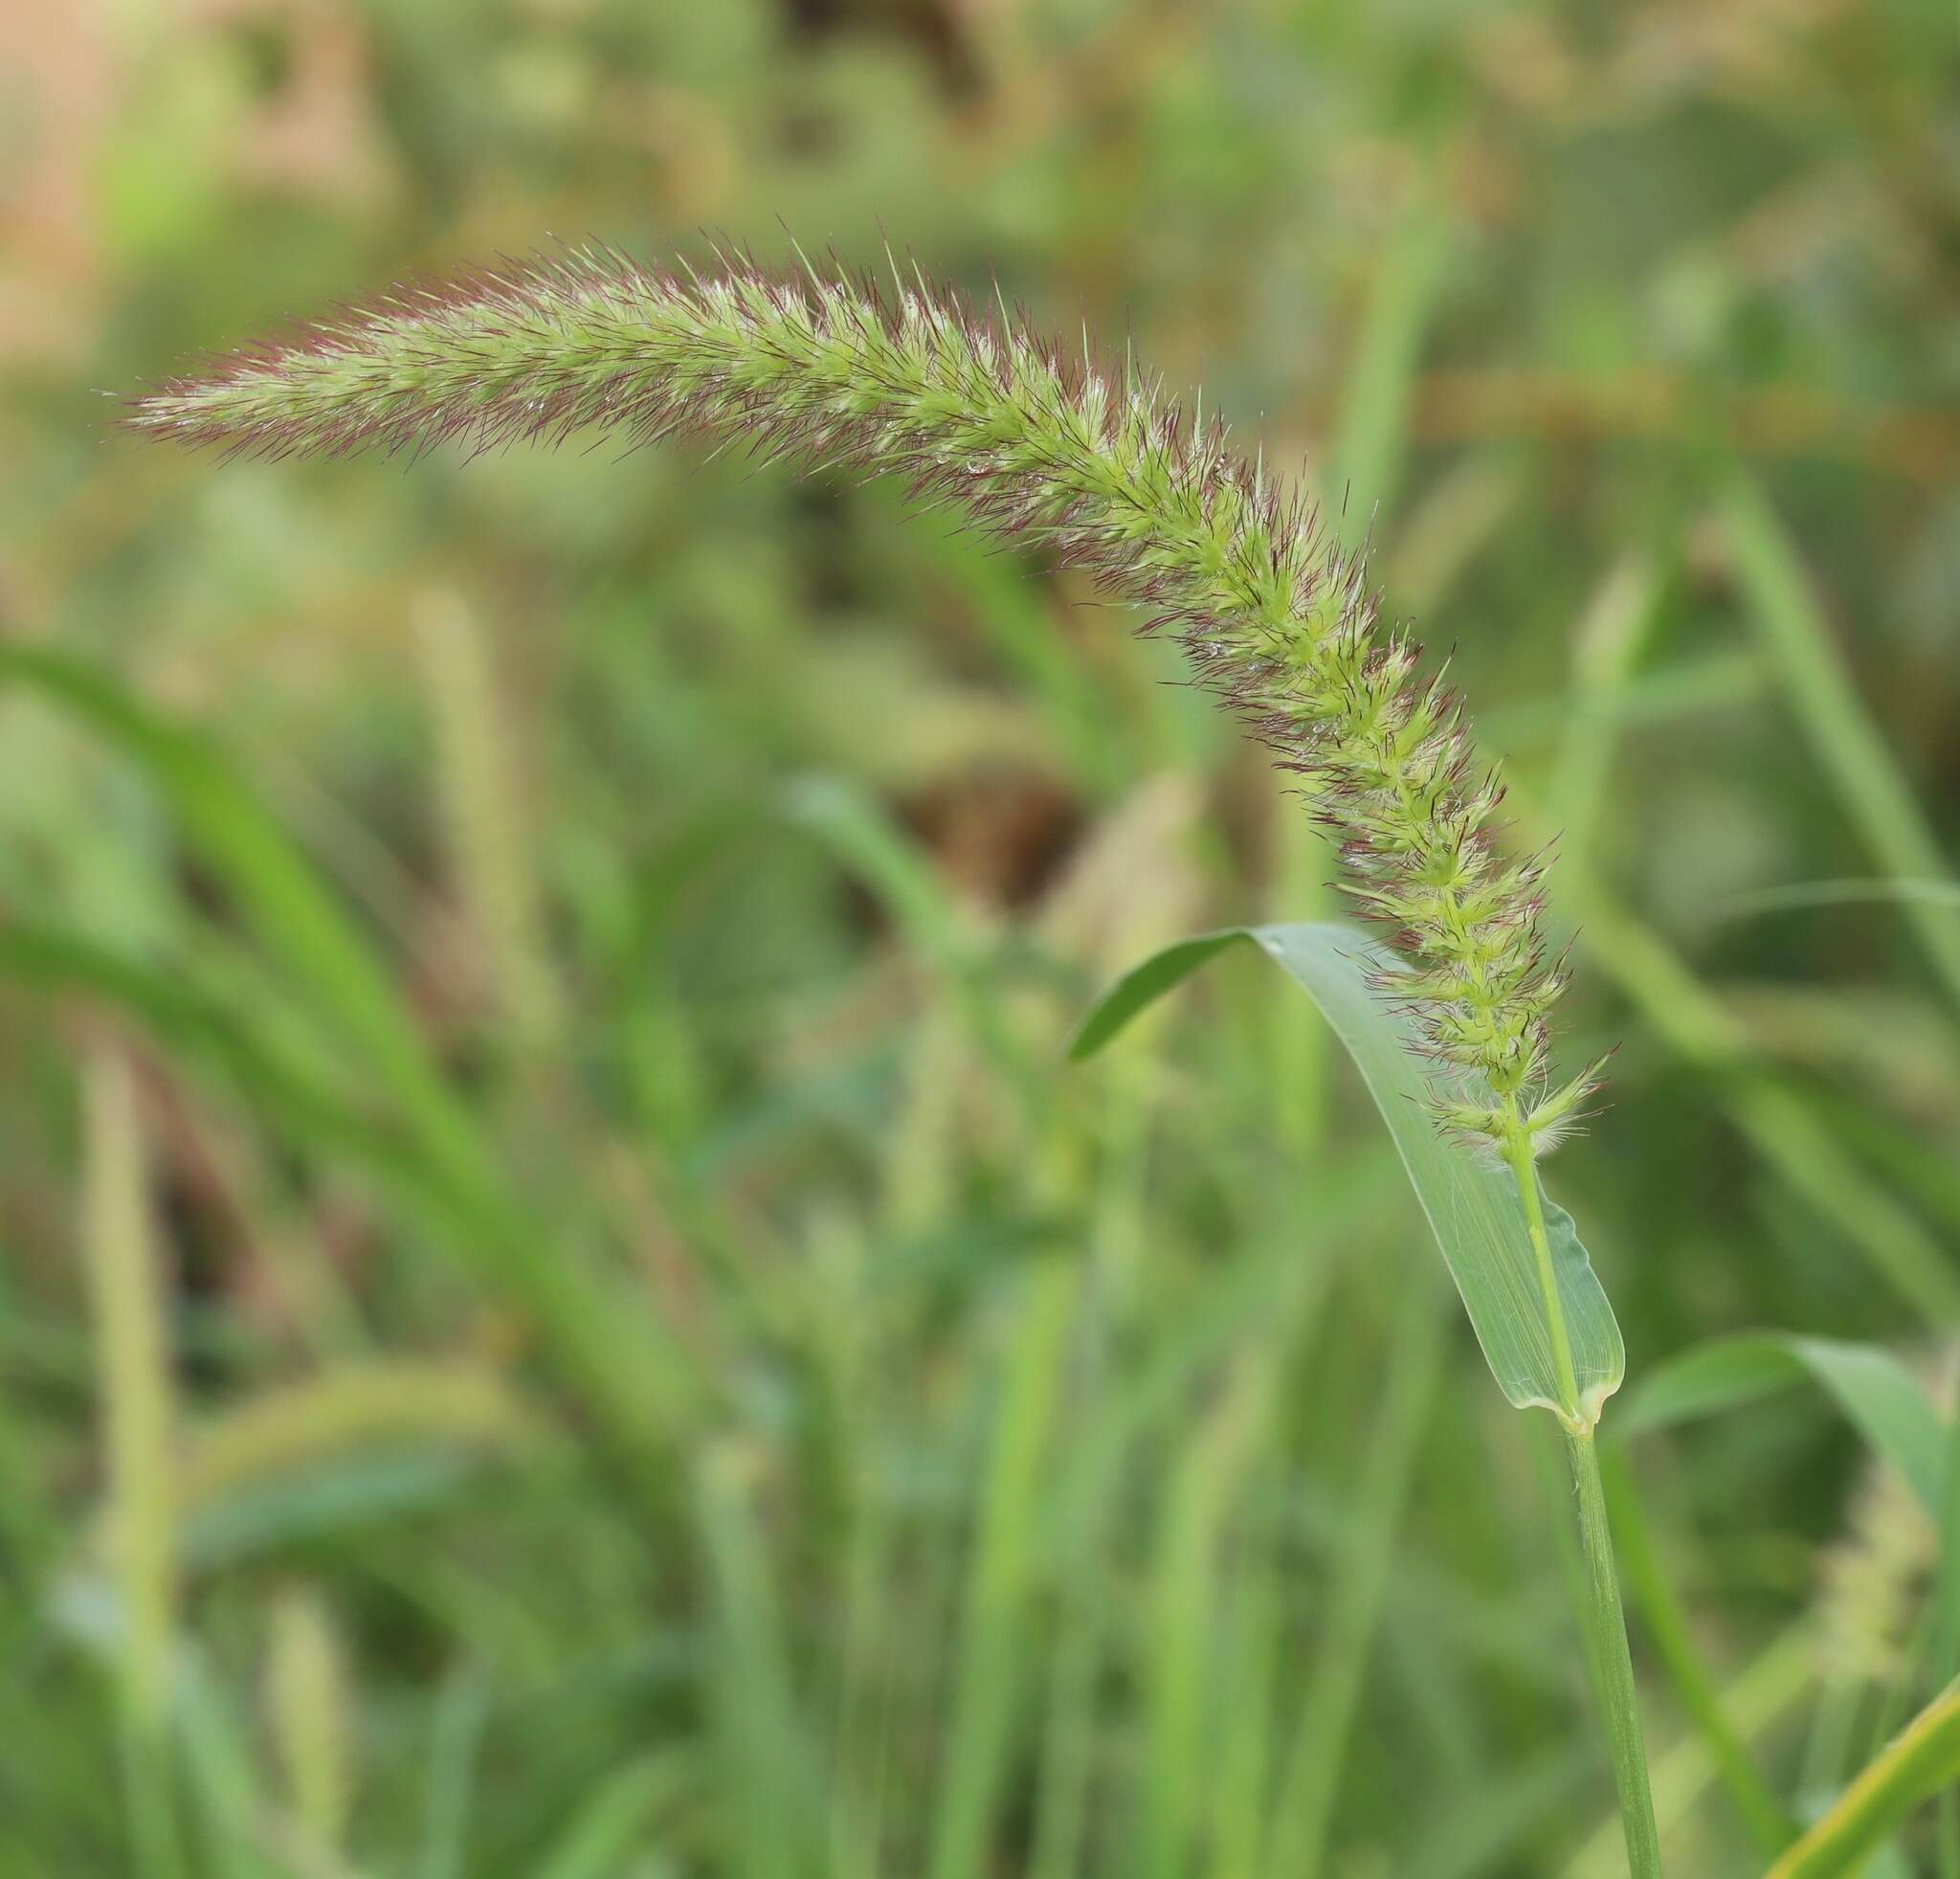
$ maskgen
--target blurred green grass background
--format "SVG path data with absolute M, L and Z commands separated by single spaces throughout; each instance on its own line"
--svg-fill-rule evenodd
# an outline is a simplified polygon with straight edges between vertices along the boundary
M 1061 1066 L 1067 1028 L 1095 988 L 1157 943 L 1209 923 L 1320 912 L 1330 864 L 1254 751 L 1080 584 L 910 514 L 902 495 L 649 451 L 217 468 L 114 435 L 109 394 L 386 280 L 590 234 L 656 257 L 722 231 L 763 256 L 899 254 L 1147 360 L 1305 476 L 1465 689 L 1482 740 L 1511 765 L 1519 839 L 1562 837 L 1551 905 L 1581 970 L 1566 1059 L 1621 1040 L 1610 1111 L 1554 1163 L 1642 1368 L 1714 1332 L 1757 1324 L 1887 1341 L 1937 1375 L 1960 1303 L 1960 910 L 1936 899 L 1762 905 L 1796 883 L 1941 880 L 1960 831 L 1960 58 L 1950 0 L 1302 5 L 1267 0 L 11 0 L 0 56 L 0 1874 L 1025 1875 L 1612 1874 L 1618 1853 L 1561 1590 L 1562 1492 L 1488 1381 L 1378 1125 L 1304 1006 L 1254 967 L 1222 967 L 1089 1069 Z M 1903 1705 L 1931 1539 L 1821 1410 L 1796 1398 L 1635 1450 L 1650 1536 L 1732 1714 L 1784 1793 L 1823 1794 Z M 1660 1666 L 1654 1612 L 1635 1626 L 1674 1869 L 1745 1872 L 1754 1856 Z

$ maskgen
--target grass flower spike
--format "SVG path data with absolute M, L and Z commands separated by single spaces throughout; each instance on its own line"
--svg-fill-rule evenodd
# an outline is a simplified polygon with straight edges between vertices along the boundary
M 1501 859 L 1489 839 L 1502 786 L 1476 767 L 1457 699 L 1403 629 L 1383 629 L 1360 559 L 1342 553 L 1303 503 L 1234 451 L 1221 423 L 1188 416 L 1151 378 L 1066 352 L 1005 311 L 985 318 L 954 296 L 900 278 L 890 293 L 837 274 L 777 279 L 738 258 L 704 273 L 664 273 L 593 248 L 394 294 L 171 383 L 135 402 L 132 425 L 186 443 L 273 457 L 562 438 L 591 426 L 642 442 L 683 432 L 755 444 L 766 454 L 901 476 L 986 529 L 1035 539 L 1180 638 L 1197 674 L 1276 754 L 1343 854 L 1347 893 L 1389 930 L 1413 970 L 1383 988 L 1412 1006 L 1437 1067 L 1434 1107 L 1444 1126 L 1535 1153 L 1557 1140 L 1595 1085 L 1595 1068 L 1556 1088 L 1548 1075 L 1548 1017 L 1566 981 L 1539 936 L 1541 858 Z
M 1658 1879 L 1660 1869 L 1638 1711 L 1592 1432 L 1598 1405 L 1582 1392 L 1554 1240 L 1573 1258 L 1570 1222 L 1543 1206 L 1535 1159 L 1570 1128 L 1596 1083 L 1597 1065 L 1559 1086 L 1548 1073 L 1548 1019 L 1567 979 L 1540 936 L 1542 857 L 1505 858 L 1493 840 L 1503 786 L 1476 758 L 1458 699 L 1405 629 L 1382 622 L 1363 564 L 1319 526 L 1314 509 L 1233 448 L 1224 425 L 1176 405 L 1153 377 L 1055 345 L 1003 306 L 986 313 L 897 270 L 891 287 L 809 267 L 786 280 L 726 256 L 708 272 L 654 270 L 596 247 L 400 291 L 152 391 L 128 414 L 135 429 L 191 444 L 268 457 L 564 439 L 589 428 L 642 444 L 680 433 L 863 474 L 895 475 L 985 531 L 1035 541 L 1180 640 L 1195 675 L 1274 754 L 1341 854 L 1344 891 L 1389 933 L 1395 954 L 1365 986 L 1409 1014 L 1391 1054 L 1413 1051 L 1437 1127 L 1495 1152 L 1477 1178 L 1510 1177 L 1530 1265 L 1492 1258 L 1505 1320 L 1540 1326 L 1550 1373 L 1528 1399 L 1558 1411 L 1571 1463 L 1586 1575 L 1581 1607 L 1635 1879 Z

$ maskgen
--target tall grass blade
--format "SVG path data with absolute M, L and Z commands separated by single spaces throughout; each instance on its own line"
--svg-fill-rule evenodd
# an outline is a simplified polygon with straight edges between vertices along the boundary
M 957 984 L 974 964 L 972 941 L 939 875 L 923 853 L 892 821 L 873 796 L 858 783 L 838 775 L 801 778 L 789 789 L 786 805 L 791 819 L 821 839 L 837 861 L 872 892 L 917 951 Z
M 236 1014 L 223 1001 L 173 974 L 79 932 L 11 916 L 0 929 L 0 976 L 52 995 L 79 995 L 110 1007 L 208 1073 L 215 1071 L 241 1096 L 297 1138 L 325 1148 L 393 1191 L 445 1194 L 431 1169 L 395 1136 L 360 1112 L 308 1063 Z
M 1897 1736 L 1850 1786 L 1828 1814 L 1770 1868 L 1767 1879 L 1834 1879 L 1835 1875 L 1856 1872 L 1918 1806 L 1960 1778 L 1960 1680 L 1950 1684 Z
M 1960 915 L 1960 884 L 1937 881 L 1852 879 L 1793 884 L 1717 900 L 1708 909 L 1710 919 L 1729 920 L 1780 911 L 1847 905 L 1917 904 Z
M 1365 541 L 1398 487 L 1408 434 L 1407 412 L 1429 317 L 1445 274 L 1452 224 L 1419 193 L 1392 235 L 1348 371 L 1330 456 L 1329 487 L 1340 509 L 1342 537 L 1352 547 Z
M 984 953 L 974 923 L 950 897 L 944 881 L 917 842 L 909 839 L 863 788 L 842 777 L 826 775 L 802 778 L 789 792 L 788 808 L 791 820 L 820 840 L 842 867 L 879 900 L 911 948 L 940 974 L 969 1030 L 995 1065 L 1027 1094 L 1027 1066 L 1002 1018 L 999 999 L 987 995 Z
M 1515 1869 L 1535 1832 L 1542 1832 L 1581 1794 L 1593 1772 L 1593 1757 L 1583 1745 L 1559 1745 L 1540 1752 L 1521 1766 L 1483 1788 L 1464 1805 L 1451 1811 L 1424 1832 L 1401 1871 L 1404 1879 L 1484 1879 Z
M 1858 694 L 1850 671 L 1836 645 L 1794 546 L 1759 486 L 1746 479 L 1732 484 L 1723 509 L 1739 574 L 1768 645 L 1777 660 L 1799 723 L 1874 858 L 1900 881 L 1951 881 L 1951 868 L 1906 780 Z M 1922 898 L 1901 902 L 1925 951 L 1955 1003 L 1960 1005 L 1960 927 Z
M 699 1474 L 697 1503 L 714 1592 L 715 1622 L 708 1688 L 722 1783 L 718 1812 L 729 1836 L 724 1868 L 742 1879 L 792 1879 L 811 1870 L 810 1853 L 824 1843 L 810 1749 L 797 1703 L 784 1616 L 753 1503 L 756 1488 L 751 1454 L 731 1442 L 709 1452 Z
M 466 1872 L 472 1804 L 482 1740 L 490 1711 L 488 1677 L 473 1666 L 453 1671 L 442 1686 L 434 1707 L 423 1797 L 422 1845 L 413 1879 L 462 1879 Z
M 1209 1785 L 1205 1778 L 1222 1700 L 1221 1672 L 1212 1647 L 1220 1621 L 1220 1585 L 1236 1500 L 1265 1432 L 1276 1366 L 1270 1349 L 1251 1349 L 1240 1352 L 1204 1422 L 1187 1442 L 1161 1505 L 1146 1644 L 1146 1801 L 1140 1816 L 1139 1870 L 1157 1879 L 1174 1879 L 1188 1871 Z
M 1940 1515 L 1939 1561 L 1935 1578 L 1931 1657 L 1934 1675 L 1944 1681 L 1960 1675 L 1960 1405 L 1956 1405 L 1948 1423 L 1945 1470 Z M 1960 1879 L 1960 1792 L 1950 1791 L 1941 1796 L 1937 1835 L 1940 1879 Z
M 1099 675 L 1083 659 L 1064 630 L 1049 587 L 1022 561 L 976 541 L 960 529 L 934 526 L 934 518 L 906 514 L 908 540 L 924 541 L 929 568 L 955 590 L 962 605 L 970 608 L 995 652 L 1042 706 L 1068 759 L 1070 772 L 1100 798 L 1119 794 L 1129 775 Z M 879 492 L 896 515 L 907 508 L 899 498 Z
M 484 630 L 458 594 L 443 591 L 426 596 L 416 619 L 436 747 L 437 770 L 456 886 L 475 947 L 481 956 L 497 1014 L 521 1040 L 533 1046 L 547 1040 L 556 1027 L 559 999 L 544 940 L 537 888 L 505 718 Z
M 1354 1508 L 1355 1544 L 1346 1553 L 1325 1603 L 1320 1640 L 1275 1816 L 1266 1868 L 1271 1879 L 1322 1871 L 1366 1672 L 1386 1604 L 1388 1576 L 1422 1432 L 1443 1365 L 1446 1318 L 1436 1299 L 1417 1297 L 1403 1305 L 1389 1360 L 1386 1391 L 1362 1472 Z
M 166 1303 L 153 1240 L 145 1150 L 131 1067 L 116 1048 L 103 1044 L 89 1062 L 86 1083 L 83 1249 L 95 1321 L 99 1394 L 102 1408 L 110 1539 L 121 1609 L 118 1659 L 128 1800 L 139 1869 L 146 1879 L 173 1879 L 183 1871 L 169 1733 L 179 1594 L 178 1501 L 173 1431 L 175 1417 Z
M 1743 1134 L 1772 1168 L 1932 1327 L 1960 1324 L 1960 1284 L 1945 1250 L 1900 1201 L 1893 1188 L 1870 1178 L 1844 1147 L 1840 1136 L 1798 1094 L 1755 1069 L 1747 1033 L 1726 1007 L 1708 991 L 1662 938 L 1632 916 L 1587 866 L 1569 862 L 1565 872 L 1567 897 L 1584 925 L 1585 943 L 1656 1031 L 1683 1061 L 1721 1077 L 1721 1100 Z
M 660 1813 L 686 1790 L 694 1772 L 686 1753 L 678 1750 L 654 1753 L 619 1771 L 587 1798 L 538 1868 L 536 1879 L 612 1879 L 631 1870 L 634 1853 L 648 1844 L 650 1833 Z
M 1146 1436 L 1168 1420 L 1205 1369 L 1259 1322 L 1275 1317 L 1275 1297 L 1286 1299 L 1281 1323 L 1296 1315 L 1301 1335 L 1316 1315 L 1330 1270 L 1324 1262 L 1312 1272 L 1310 1285 L 1288 1293 L 1289 1277 L 1300 1263 L 1298 1241 L 1289 1234 L 1251 1252 L 1214 1283 L 1202 1306 L 1182 1321 L 1162 1331 L 1151 1352 L 1115 1386 L 1076 1437 L 1055 1500 L 1057 1511 L 1046 1538 L 1047 1551 L 1059 1559 L 1076 1555 L 1088 1541 L 1091 1527 L 1120 1488 L 1124 1466 Z M 1321 1204 L 1321 1229 L 1331 1238 L 1366 1217 L 1387 1160 L 1362 1156 L 1355 1170 L 1332 1172 Z
M 1028 1660 L 1033 1578 L 1038 1558 L 1040 1494 L 1057 1420 L 1063 1358 L 1075 1321 L 1081 1276 L 1073 1263 L 1055 1259 L 1029 1274 L 1013 1321 L 1013 1342 L 1004 1361 L 992 1428 L 992 1451 L 982 1487 L 979 1518 L 964 1595 L 953 1693 L 930 1857 L 929 1879 L 976 1879 L 989 1868 L 994 1814 L 1007 1771 L 1014 1716 Z
M 1565 715 L 1556 796 L 1562 824 L 1561 854 L 1583 861 L 1592 842 L 1606 801 L 1618 739 L 1611 734 L 1614 712 L 1630 687 L 1641 654 L 1660 615 L 1664 586 L 1659 570 L 1644 556 L 1631 555 L 1616 563 L 1592 595 L 1574 628 L 1571 706 Z
M 444 1079 L 380 961 L 330 891 L 220 751 L 201 736 L 156 716 L 88 665 L 41 649 L 0 645 L 0 684 L 18 684 L 71 711 L 134 760 L 169 804 L 188 841 L 227 888 L 247 927 L 309 995 L 309 1008 L 324 1016 L 346 1058 L 405 1124 L 425 1186 L 442 1190 L 454 1209 L 447 1242 L 477 1278 L 516 1298 L 533 1317 L 560 1372 L 603 1413 L 614 1443 L 639 1466 L 670 1432 L 680 1406 L 681 1353 L 654 1318 L 581 1264 L 569 1247 L 549 1243 L 542 1222 L 529 1219 L 476 1118 Z M 45 949 L 25 962 L 44 971 L 79 963 L 108 975 L 124 995 L 143 995 L 151 1009 L 195 1029 L 207 1015 L 183 1008 L 110 958 L 52 957 Z M 232 1038 L 231 1055 L 265 1075 L 270 1060 Z M 298 1078 L 284 1078 L 281 1094 L 303 1103 L 309 1092 Z M 211 1023 L 206 1035 L 223 1042 L 224 1026 Z
M 1282 1288 L 1268 1338 L 1247 1353 L 1262 1398 L 1232 1564 L 1214 1623 L 1216 1695 L 1213 1728 L 1206 1746 L 1206 1856 L 1196 1868 L 1215 1879 L 1255 1879 L 1263 1871 L 1281 1746 L 1282 1719 L 1293 1712 L 1288 1698 L 1298 1683 L 1292 1654 L 1284 1646 L 1291 1563 L 1285 1516 L 1291 1511 L 1295 1464 L 1284 1440 L 1282 1383 L 1297 1373 L 1297 1358 L 1307 1349 L 1331 1289 L 1333 1263 L 1317 1259 L 1306 1264 L 1290 1295 Z
M 269 1849 L 271 1817 L 259 1784 L 246 1733 L 208 1663 L 200 1656 L 187 1656 L 180 1674 L 178 1701 L 188 1785 L 199 1824 L 200 1854 L 191 1869 L 202 1879 L 285 1879 L 289 1868 L 274 1860 Z
M 1796 1838 L 1797 1826 L 1776 1797 L 1726 1711 L 1721 1692 L 1694 1639 L 1687 1614 L 1662 1564 L 1622 1449 L 1615 1445 L 1602 1454 L 1602 1467 L 1620 1563 L 1647 1633 L 1665 1665 L 1682 1705 L 1693 1721 L 1740 1817 L 1761 1852 L 1772 1856 Z
M 1135 1867 L 1147 1879 L 1175 1879 L 1187 1869 L 1196 1814 L 1208 1712 L 1213 1695 L 1206 1647 L 1217 1592 L 1217 1534 L 1237 1473 L 1231 1423 L 1241 1412 L 1227 1394 L 1186 1442 L 1161 1498 L 1148 1589 L 1147 1638 L 1143 1645 L 1145 1775 L 1136 1836 Z
M 316 1464 L 303 1471 L 229 1495 L 203 1510 L 184 1524 L 183 1548 L 186 1566 L 199 1572 L 233 1570 L 255 1562 L 289 1561 L 296 1547 L 360 1544 L 370 1530 L 382 1530 L 418 1515 L 428 1517 L 463 1503 L 480 1489 L 479 1471 L 465 1455 L 435 1444 L 420 1444 Z
M 1624 1407 L 1615 1429 L 1620 1440 L 1750 1402 L 1809 1381 L 1825 1391 L 1886 1464 L 1896 1469 L 1937 1522 L 1944 1505 L 1947 1437 L 1937 1414 L 1920 1384 L 1898 1359 L 1879 1347 L 1774 1333 L 1745 1333 L 1711 1341 L 1668 1361 L 1647 1376 Z
M 22 686 L 73 713 L 137 763 L 168 802 L 188 841 L 222 881 L 251 929 L 309 991 L 318 1009 L 329 1016 L 345 1042 L 367 1058 L 377 1075 L 416 1116 L 429 1135 L 464 1165 L 479 1169 L 482 1157 L 467 1122 L 440 1080 L 379 963 L 310 867 L 223 755 L 199 735 L 152 714 L 111 681 L 80 661 L 42 648 L 0 646 L 0 683 Z

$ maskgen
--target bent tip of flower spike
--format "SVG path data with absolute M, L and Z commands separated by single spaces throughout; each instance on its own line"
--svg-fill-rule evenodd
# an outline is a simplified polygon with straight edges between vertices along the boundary
M 1059 346 L 1001 301 L 997 318 L 915 272 L 885 289 L 830 263 L 785 278 L 724 247 L 707 267 L 648 265 L 590 244 L 388 290 L 167 379 L 124 410 L 130 430 L 230 454 L 274 458 L 561 441 L 586 428 L 636 444 L 676 436 L 903 480 L 986 534 L 1035 539 L 1183 642 L 1196 676 L 1292 775 L 1345 861 L 1343 887 L 1408 955 L 1390 995 L 1412 1012 L 1422 1056 L 1442 1066 L 1452 1101 L 1497 1106 L 1503 1147 L 1523 1130 L 1541 1152 L 1571 1128 L 1593 1083 L 1591 1071 L 1544 1098 L 1549 1013 L 1566 981 L 1539 946 L 1545 853 L 1504 861 L 1494 839 L 1503 790 L 1494 771 L 1481 774 L 1459 701 L 1440 673 L 1422 678 L 1419 648 L 1405 628 L 1382 626 L 1365 558 L 1322 531 L 1312 507 L 1234 449 L 1216 414 L 1178 405 L 1126 356 L 1119 371 Z

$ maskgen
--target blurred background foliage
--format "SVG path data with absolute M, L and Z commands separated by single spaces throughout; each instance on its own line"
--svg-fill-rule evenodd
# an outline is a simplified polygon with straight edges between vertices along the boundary
M 1152 363 L 1307 478 L 1468 692 L 1481 738 L 1513 766 L 1519 840 L 1563 837 L 1552 905 L 1582 970 L 1566 1058 L 1621 1040 L 1611 1111 L 1552 1168 L 1617 1304 L 1635 1373 L 1709 1333 L 1755 1324 L 1886 1340 L 1936 1377 L 1960 1303 L 1960 911 L 1935 898 L 1791 904 L 1796 884 L 1938 879 L 1960 830 L 1960 74 L 1951 0 L 10 0 L 0 31 L 0 1873 L 603 1875 L 1611 1874 L 1618 1856 L 1561 1592 L 1561 1492 L 1487 1379 L 1375 1120 L 1304 1007 L 1256 966 L 1223 967 L 1089 1069 L 1060 1066 L 1067 1027 L 1096 985 L 1160 941 L 1207 923 L 1324 911 L 1328 861 L 1254 752 L 1080 584 L 911 516 L 902 494 L 650 451 L 218 468 L 113 435 L 104 395 L 386 280 L 591 234 L 656 256 L 721 231 L 772 259 L 795 237 L 867 265 L 895 251 Z M 1799 1398 L 1633 1448 L 1652 1550 L 1737 1731 L 1800 1812 L 1915 1696 L 1927 1524 L 1821 1409 Z M 1669 1612 L 1637 1618 L 1666 1836 L 1681 1872 L 1748 1870 L 1750 1839 L 1665 1670 Z

